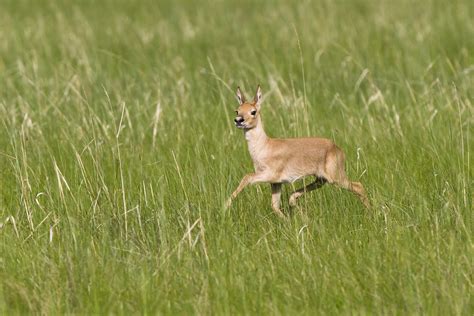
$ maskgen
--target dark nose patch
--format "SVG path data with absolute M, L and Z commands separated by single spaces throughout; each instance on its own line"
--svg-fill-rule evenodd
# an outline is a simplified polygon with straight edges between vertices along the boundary
M 241 117 L 237 117 L 234 119 L 235 123 L 241 123 L 245 120 Z

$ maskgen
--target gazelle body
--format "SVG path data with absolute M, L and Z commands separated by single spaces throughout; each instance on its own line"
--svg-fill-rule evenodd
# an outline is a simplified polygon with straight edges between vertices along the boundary
M 248 148 L 254 164 L 255 172 L 245 175 L 239 185 L 227 202 L 228 207 L 232 201 L 241 191 L 244 187 L 250 184 L 267 182 L 271 184 L 272 192 L 272 207 L 276 214 L 283 217 L 280 207 L 281 187 L 283 183 L 290 183 L 307 176 L 315 176 L 316 180 L 303 188 L 292 193 L 289 203 L 294 206 L 298 197 L 307 192 L 317 189 L 326 183 L 334 184 L 351 191 L 357 195 L 365 206 L 369 208 L 369 202 L 361 183 L 349 181 L 346 175 L 344 167 L 345 157 L 344 152 L 330 140 L 323 138 L 291 138 L 287 139 L 271 138 L 266 135 L 260 115 L 260 107 L 263 96 L 259 85 L 253 102 L 247 102 L 240 89 L 237 89 L 237 98 L 239 102 L 239 107 L 236 111 L 235 125 L 243 130 L 248 144 Z

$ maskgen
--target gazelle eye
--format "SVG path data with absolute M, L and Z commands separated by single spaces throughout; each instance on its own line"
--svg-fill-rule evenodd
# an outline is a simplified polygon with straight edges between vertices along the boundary
M 250 112 L 252 116 L 255 116 L 257 112 L 256 110 L 253 110 Z

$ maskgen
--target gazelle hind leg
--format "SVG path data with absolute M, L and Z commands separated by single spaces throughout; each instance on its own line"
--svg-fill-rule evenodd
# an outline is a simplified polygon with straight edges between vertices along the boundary
M 353 191 L 359 197 L 361 201 L 365 206 L 366 208 L 370 208 L 371 207 L 370 202 L 367 196 L 364 186 L 359 182 L 351 182 L 351 191 Z
M 353 182 L 349 181 L 347 178 L 341 181 L 335 181 L 334 184 L 340 187 L 350 191 L 354 193 L 359 198 L 366 208 L 370 208 L 370 203 L 366 194 L 365 190 L 363 186 L 360 182 Z
M 297 199 L 305 193 L 315 190 L 321 187 L 326 183 L 326 179 L 320 177 L 316 177 L 318 178 L 313 182 L 300 189 L 297 190 L 292 193 L 289 199 L 289 203 L 292 207 L 296 205 L 296 203 Z
M 334 184 L 340 187 L 350 191 L 357 195 L 366 208 L 370 208 L 370 203 L 364 188 L 360 182 L 351 182 L 347 177 L 345 171 L 345 156 L 343 152 L 339 148 L 335 148 L 335 150 L 329 153 L 326 158 L 326 178 L 329 183 Z

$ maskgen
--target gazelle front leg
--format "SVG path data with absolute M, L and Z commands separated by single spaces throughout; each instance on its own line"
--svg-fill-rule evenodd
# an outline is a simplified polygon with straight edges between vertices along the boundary
M 249 184 L 253 183 L 256 174 L 252 173 L 253 174 L 248 174 L 243 177 L 239 185 L 236 190 L 232 193 L 231 197 L 227 200 L 226 204 L 226 208 L 228 208 L 231 206 L 232 200 L 236 198 L 239 193 Z
M 282 184 L 280 183 L 273 183 L 271 184 L 272 196 L 272 208 L 275 213 L 281 218 L 285 218 L 285 215 L 281 212 L 280 208 L 281 202 L 281 190 Z

